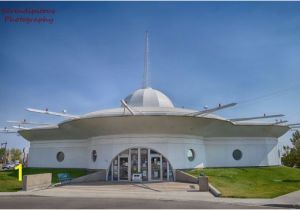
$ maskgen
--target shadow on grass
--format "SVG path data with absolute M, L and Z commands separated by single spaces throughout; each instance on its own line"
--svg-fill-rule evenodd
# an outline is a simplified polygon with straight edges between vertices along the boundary
M 287 180 L 282 180 L 282 182 L 295 183 L 300 183 L 300 180 L 295 180 L 285 179 Z
M 18 177 L 18 171 L 12 170 L 5 170 L 7 171 L 3 171 L 1 172 L 5 174 L 5 176 L 16 178 Z
M 14 187 L 16 188 L 11 188 L 12 191 L 18 191 L 22 190 L 22 187 Z

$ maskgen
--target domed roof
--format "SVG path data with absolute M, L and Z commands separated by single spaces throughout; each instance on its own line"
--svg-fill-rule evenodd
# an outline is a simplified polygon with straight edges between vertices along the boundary
M 126 103 L 130 106 L 137 107 L 166 107 L 173 108 L 174 106 L 172 102 L 166 95 L 159 91 L 151 88 L 150 87 L 146 87 L 148 88 L 139 89 L 125 98 Z

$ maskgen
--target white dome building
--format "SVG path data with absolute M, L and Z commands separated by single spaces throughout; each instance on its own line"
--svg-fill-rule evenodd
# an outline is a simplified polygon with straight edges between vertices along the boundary
M 235 119 L 227 119 L 211 114 L 224 106 L 200 111 L 175 107 L 168 96 L 144 84 L 144 88 L 136 90 L 122 101 L 122 106 L 118 108 L 97 111 L 79 116 L 72 117 L 68 120 L 62 122 L 55 126 L 43 127 L 17 131 L 22 136 L 30 142 L 29 167 L 72 168 L 82 168 L 102 170 L 105 175 L 103 179 L 110 181 L 131 181 L 134 174 L 141 174 L 143 181 L 160 181 L 177 179 L 174 175 L 175 169 L 182 169 L 204 167 L 229 167 L 252 166 L 269 166 L 281 164 L 277 139 L 290 129 L 287 125 L 256 122 L 246 119 L 241 120 Z M 234 106 L 233 103 L 224 107 Z
M 159 91 L 151 88 L 143 88 L 135 91 L 125 98 L 126 105 L 118 108 L 93 112 L 60 123 L 54 127 L 44 127 L 25 130 L 20 130 L 19 134 L 30 141 L 29 167 L 73 168 L 82 168 L 102 170 L 105 175 L 105 180 L 112 181 L 132 181 L 132 174 L 142 174 L 143 181 L 153 181 L 174 180 L 175 169 L 206 167 L 268 166 L 281 164 L 277 139 L 289 130 L 288 126 L 274 124 L 254 123 L 250 121 L 236 122 L 208 113 L 202 114 L 195 110 L 176 108 L 168 97 Z

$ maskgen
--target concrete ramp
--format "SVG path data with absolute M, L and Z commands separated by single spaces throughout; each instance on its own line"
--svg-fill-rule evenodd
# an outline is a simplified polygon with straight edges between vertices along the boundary
M 84 176 L 79 177 L 71 180 L 69 183 L 77 183 L 92 182 L 105 181 L 106 179 L 106 170 L 104 169 L 102 169 L 97 171 Z
M 179 182 L 191 183 L 198 184 L 198 178 L 195 177 L 181 170 L 178 170 L 177 168 L 176 173 L 176 181 Z
M 176 170 L 176 182 L 180 182 L 189 183 L 198 184 L 199 182 L 198 178 L 195 177 L 181 170 Z M 222 195 L 220 191 L 215 187 L 211 184 L 209 182 L 209 190 L 214 196 L 219 197 Z

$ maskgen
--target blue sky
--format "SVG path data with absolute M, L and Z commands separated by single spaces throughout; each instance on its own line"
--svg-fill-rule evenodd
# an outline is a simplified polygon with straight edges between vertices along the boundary
M 63 118 L 47 116 L 26 112 L 25 108 L 48 108 L 53 111 L 67 109 L 69 113 L 81 114 L 101 109 L 120 106 L 120 100 L 142 86 L 144 41 L 145 29 L 150 32 L 150 54 L 151 86 L 160 90 L 170 97 L 176 106 L 183 106 L 200 110 L 205 105 L 212 107 L 220 103 L 241 102 L 238 106 L 218 112 L 219 115 L 230 118 L 282 113 L 286 115 L 285 119 L 292 123 L 300 121 L 300 101 L 299 97 L 300 87 L 300 2 L 87 2 L 0 2 L 0 8 L 28 8 L 55 9 L 54 24 L 22 23 L 8 23 L 3 20 L 5 15 L 1 12 L 0 31 L 0 72 L 0 127 L 8 126 L 6 121 L 24 119 L 42 122 L 60 122 Z M 8 141 L 8 147 L 20 147 L 29 146 L 28 142 L 13 134 L 0 134 L 0 141 Z M 287 144 L 290 132 L 280 139 L 280 144 Z M 13 17 L 22 16 L 34 17 L 31 15 L 13 15 Z

